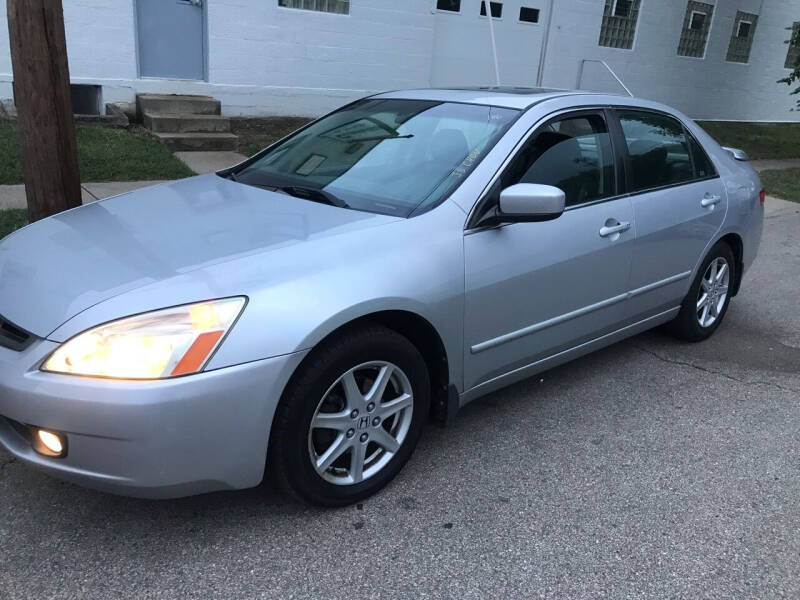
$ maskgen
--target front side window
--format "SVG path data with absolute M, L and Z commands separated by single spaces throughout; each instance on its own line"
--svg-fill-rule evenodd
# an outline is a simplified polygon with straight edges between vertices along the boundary
M 640 5 L 641 0 L 605 0 L 605 4 L 599 41 L 599 45 L 609 47 L 627 49 L 632 49 L 634 41 Z
M 728 62 L 748 63 L 758 20 L 758 15 L 748 13 L 741 11 L 737 11 L 737 13 L 726 59 Z
M 534 183 L 555 186 L 565 192 L 565 206 L 573 206 L 612 196 L 616 193 L 613 150 L 606 123 L 600 114 L 564 117 L 550 122 L 532 135 L 501 177 L 499 191 L 517 183 Z
M 437 205 L 458 186 L 503 134 L 520 112 L 516 110 L 489 106 L 403 99 L 365 99 L 325 117 L 270 149 L 251 164 L 232 174 L 238 182 L 347 206 L 354 209 L 407 217 Z
M 785 64 L 785 68 L 794 69 L 795 67 L 800 65 L 800 22 L 794 22 L 791 31 L 791 37 L 789 41 L 789 47 Z
M 681 124 L 673 118 L 657 113 L 632 110 L 617 110 L 630 157 L 631 174 L 630 191 L 638 191 L 672 185 L 693 180 L 694 176 L 686 135 Z
M 704 57 L 714 8 L 712 4 L 694 1 L 688 2 L 678 49 L 678 55 L 690 57 L 700 58 Z

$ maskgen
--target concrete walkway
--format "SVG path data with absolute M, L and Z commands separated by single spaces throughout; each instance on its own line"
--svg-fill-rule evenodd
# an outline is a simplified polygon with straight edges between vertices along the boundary
M 769 159 L 765 160 L 754 160 L 750 161 L 751 164 L 756 171 L 775 170 L 781 170 L 795 168 L 800 168 L 800 159 Z
M 175 152 L 176 156 L 197 174 L 211 173 L 237 164 L 243 161 L 248 157 L 235 152 Z M 146 181 L 82 183 L 82 203 L 86 203 L 157 184 L 163 182 L 159 180 L 150 180 Z M 27 204 L 24 183 L 15 185 L 0 185 L 0 209 L 26 208 Z

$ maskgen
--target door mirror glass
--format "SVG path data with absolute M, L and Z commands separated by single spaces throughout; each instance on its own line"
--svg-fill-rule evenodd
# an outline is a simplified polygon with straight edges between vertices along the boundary
M 499 208 L 497 216 L 501 222 L 531 222 L 551 220 L 557 218 L 563 213 L 565 205 L 565 192 L 556 187 L 542 184 L 522 183 L 510 186 L 501 192 L 499 200 Z

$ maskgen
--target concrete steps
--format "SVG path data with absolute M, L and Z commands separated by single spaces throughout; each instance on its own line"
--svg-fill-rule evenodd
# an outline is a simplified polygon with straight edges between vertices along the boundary
M 211 133 L 230 132 L 230 119 L 226 116 L 198 114 L 177 114 L 145 112 L 143 116 L 144 126 L 153 132 L 176 133 Z
M 238 137 L 230 132 L 230 119 L 221 115 L 221 102 L 209 96 L 142 94 L 136 98 L 137 114 L 145 126 L 166 146 L 175 152 L 186 151 L 235 151 L 238 147 Z

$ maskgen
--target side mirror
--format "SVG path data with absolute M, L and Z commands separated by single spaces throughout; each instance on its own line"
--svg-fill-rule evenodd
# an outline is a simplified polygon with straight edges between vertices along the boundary
M 479 225 L 484 226 L 492 226 L 504 223 L 527 222 L 536 222 L 552 220 L 558 217 L 563 213 L 565 206 L 565 193 L 559 188 L 541 184 L 521 183 L 509 187 L 501 191 L 498 205 L 491 210 L 480 220 Z

